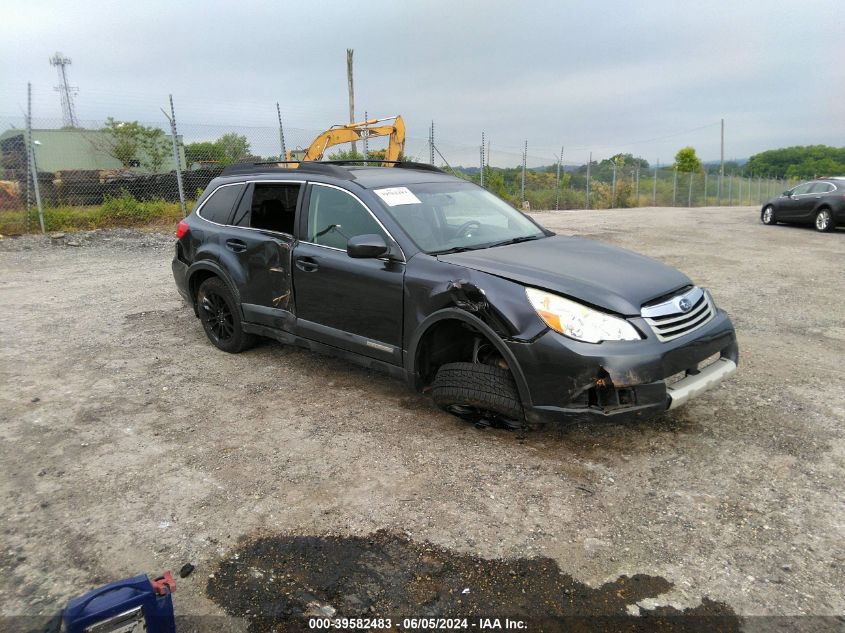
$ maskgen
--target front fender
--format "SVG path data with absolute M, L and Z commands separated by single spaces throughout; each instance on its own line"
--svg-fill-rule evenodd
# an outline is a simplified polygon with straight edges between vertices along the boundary
M 526 379 L 521 367 L 513 353 L 496 332 L 489 325 L 473 314 L 459 308 L 449 307 L 433 313 L 420 323 L 412 335 L 405 359 L 405 366 L 406 374 L 416 390 L 421 388 L 418 362 L 421 342 L 427 331 L 436 323 L 446 320 L 458 320 L 471 325 L 487 337 L 506 361 L 515 381 L 523 406 L 527 408 L 531 406 L 531 398 Z

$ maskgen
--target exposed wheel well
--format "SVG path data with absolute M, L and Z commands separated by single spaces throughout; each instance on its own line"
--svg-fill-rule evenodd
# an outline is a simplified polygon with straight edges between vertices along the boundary
M 419 342 L 415 368 L 418 373 L 422 388 L 432 383 L 439 367 L 447 363 L 460 362 L 477 362 L 509 369 L 508 365 L 491 340 L 483 333 L 468 323 L 455 319 L 445 319 L 431 326 L 424 334 Z
M 189 284 L 189 288 L 190 294 L 194 302 L 196 302 L 196 297 L 200 286 L 206 279 L 219 276 L 212 271 L 202 269 L 197 271 L 190 277 Z

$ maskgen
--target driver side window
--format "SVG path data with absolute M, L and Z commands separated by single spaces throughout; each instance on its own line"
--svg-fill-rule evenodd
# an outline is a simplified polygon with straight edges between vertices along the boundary
M 795 188 L 792 192 L 792 195 L 799 195 L 808 193 L 813 183 L 804 183 Z
M 375 234 L 381 235 L 387 241 L 387 236 L 366 208 L 350 194 L 339 189 L 313 183 L 310 195 L 307 222 L 306 241 L 320 245 L 345 250 L 349 239 L 358 235 Z

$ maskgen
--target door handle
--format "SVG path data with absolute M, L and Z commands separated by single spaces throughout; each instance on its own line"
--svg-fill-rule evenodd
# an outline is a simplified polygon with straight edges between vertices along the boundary
M 295 260 L 296 267 L 305 272 L 313 272 L 319 269 L 319 265 L 313 258 L 309 257 L 297 257 Z
M 247 244 L 241 240 L 235 239 L 226 239 L 226 245 L 228 249 L 234 252 L 244 252 L 247 248 Z

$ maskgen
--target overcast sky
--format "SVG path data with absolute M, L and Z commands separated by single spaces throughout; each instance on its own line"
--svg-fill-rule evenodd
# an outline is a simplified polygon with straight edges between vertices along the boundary
M 583 162 L 591 149 L 598 159 L 623 150 L 668 164 L 679 147 L 692 144 L 705 160 L 719 159 L 719 118 L 726 119 L 726 158 L 743 157 L 770 148 L 799 144 L 845 145 L 845 41 L 841 0 L 695 2 L 607 0 L 597 2 L 549 1 L 307 2 L 178 2 L 168 1 L 118 2 L 5 0 L 0 33 L 0 117 L 19 117 L 26 106 L 26 82 L 33 82 L 35 119 L 61 117 L 56 75 L 47 58 L 57 50 L 73 59 L 68 75 L 79 90 L 76 105 L 80 120 L 114 118 L 162 123 L 168 94 L 173 92 L 180 124 L 218 124 L 207 133 L 244 126 L 274 126 L 277 100 L 295 143 L 296 127 L 314 131 L 347 119 L 345 48 L 355 49 L 356 111 L 373 115 L 403 114 L 411 137 L 426 139 L 429 122 L 435 120 L 437 142 L 449 162 L 467 163 L 484 130 L 491 140 L 493 163 L 518 164 L 522 142 L 527 139 L 532 162 L 550 163 L 562 144 L 565 162 Z

